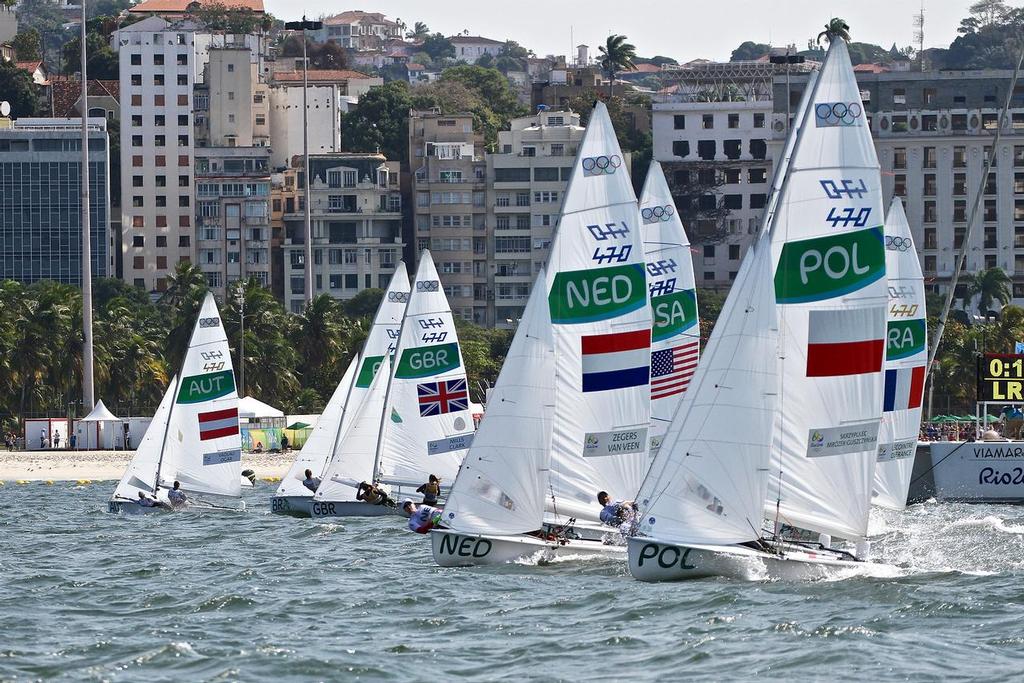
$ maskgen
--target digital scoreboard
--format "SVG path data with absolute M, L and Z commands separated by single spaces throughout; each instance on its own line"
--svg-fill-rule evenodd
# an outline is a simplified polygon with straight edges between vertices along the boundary
M 977 402 L 1017 402 L 1024 403 L 1024 354 L 984 354 L 978 357 L 977 384 Z

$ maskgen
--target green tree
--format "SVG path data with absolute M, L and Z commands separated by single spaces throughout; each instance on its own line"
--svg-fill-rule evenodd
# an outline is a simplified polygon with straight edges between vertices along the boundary
M 429 34 L 429 28 L 424 22 L 416 21 L 412 30 L 406 33 L 406 38 L 416 41 L 425 39 Z
M 342 303 L 344 314 L 351 318 L 363 318 L 373 316 L 377 310 L 382 300 L 385 293 L 383 289 L 371 288 L 362 290 L 350 299 Z
M 336 42 L 328 41 L 322 44 L 306 37 L 306 53 L 310 68 L 340 70 L 349 68 L 348 52 Z M 292 34 L 286 38 L 282 45 L 280 55 L 286 57 L 302 57 L 302 34 Z
M 456 55 L 456 50 L 454 45 L 442 33 L 434 33 L 424 38 L 422 46 L 422 51 L 429 55 L 432 61 L 436 62 L 440 62 L 446 59 L 454 59 Z
M 244 283 L 245 329 L 245 393 L 268 403 L 287 402 L 287 398 L 298 392 L 300 387 L 296 371 L 299 356 L 291 340 L 291 329 L 295 322 L 286 312 L 281 304 L 257 279 L 253 278 Z M 238 342 L 241 321 L 239 301 L 233 295 L 222 308 L 225 331 L 231 344 L 234 367 L 238 368 L 240 346 Z
M 30 75 L 26 72 L 20 69 L 13 63 L 0 60 L 0 91 L 3 95 L 3 99 L 10 103 L 12 114 L 15 118 L 22 117 L 30 117 L 43 113 L 36 87 Z
M 476 96 L 476 101 L 469 111 L 474 114 L 474 130 L 484 135 L 486 145 L 492 147 L 496 143 L 498 130 L 507 127 L 511 118 L 526 114 L 526 110 L 519 102 L 507 78 L 499 70 L 473 65 L 459 65 L 444 70 L 438 82 L 441 88 L 460 83 Z
M 511 71 L 526 71 L 529 54 L 528 50 L 517 43 L 516 41 L 508 40 L 502 47 L 498 55 L 494 60 L 493 66 L 505 75 Z
M 829 43 L 836 38 L 841 39 L 849 43 L 851 39 L 849 33 L 849 26 L 843 19 L 834 16 L 825 26 L 825 30 L 818 34 L 816 42 L 820 43 L 823 37 Z
M 601 56 L 600 63 L 602 70 L 609 78 L 609 99 L 614 93 L 614 82 L 618 73 L 635 69 L 634 60 L 636 56 L 635 46 L 627 42 L 627 36 L 614 34 L 608 36 L 604 45 L 599 46 L 599 52 Z
M 1012 279 L 999 267 L 981 270 L 968 276 L 965 283 L 964 309 L 977 297 L 979 311 L 986 316 L 995 301 L 1004 306 L 1012 300 Z
M 87 74 L 89 79 L 117 80 L 119 76 L 119 64 L 117 55 L 102 35 L 90 32 L 86 37 L 87 55 L 88 53 Z M 67 41 L 62 49 L 62 70 L 65 75 L 70 75 L 80 71 L 81 57 L 81 44 L 79 36 Z
M 771 46 L 767 44 L 756 43 L 752 41 L 745 41 L 738 46 L 731 54 L 730 61 L 751 61 L 756 60 L 769 53 Z
M 408 114 L 412 104 L 408 82 L 392 81 L 381 86 L 372 88 L 360 98 L 360 102 L 354 111 L 343 116 L 342 124 L 343 148 L 350 151 L 373 152 L 378 150 L 391 160 L 408 161 Z
M 14 49 L 15 53 L 15 59 L 18 61 L 39 61 L 43 59 L 42 50 L 42 40 L 38 31 L 33 28 L 29 28 L 18 33 L 11 41 L 11 45 Z

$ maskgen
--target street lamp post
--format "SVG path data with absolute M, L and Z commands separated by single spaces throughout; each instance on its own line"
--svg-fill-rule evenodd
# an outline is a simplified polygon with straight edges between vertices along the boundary
M 81 89 L 81 179 L 82 243 L 82 307 L 83 329 L 83 398 L 84 410 L 91 411 L 94 406 L 94 377 L 92 311 L 91 235 L 90 216 L 90 195 L 88 105 L 86 2 L 82 0 L 81 5 L 80 59 Z
M 308 63 L 305 30 L 322 30 L 322 22 L 316 21 L 308 21 L 304 15 L 302 21 L 286 22 L 285 26 L 286 30 L 297 30 L 301 31 L 303 54 L 303 145 L 304 167 L 305 243 L 304 255 L 305 261 L 305 293 L 307 304 L 312 301 L 314 293 L 311 216 L 310 179 L 310 167 L 308 141 Z
M 238 388 L 238 393 L 240 397 L 244 397 L 244 364 L 245 360 L 244 345 L 244 323 L 245 301 L 245 288 L 243 283 L 239 281 L 238 288 L 235 293 L 235 299 L 239 307 L 240 321 L 239 360 L 238 377 L 239 377 Z
M 775 64 L 785 64 L 786 83 L 787 87 L 786 96 L 786 111 L 787 117 L 786 124 L 788 133 L 792 125 L 790 109 L 791 105 L 790 82 L 791 64 L 801 64 L 805 62 L 805 56 L 791 54 L 788 48 L 784 55 L 774 55 L 770 56 L 770 63 Z

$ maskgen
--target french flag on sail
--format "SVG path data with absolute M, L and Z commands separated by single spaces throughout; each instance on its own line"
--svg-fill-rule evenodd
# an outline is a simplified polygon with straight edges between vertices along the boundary
M 594 392 L 648 385 L 650 374 L 650 329 L 643 329 L 638 331 L 586 336 L 581 337 L 582 363 L 582 392 Z
M 884 355 L 885 315 L 884 309 L 863 308 L 842 310 L 813 310 L 809 313 L 806 377 L 821 377 L 844 376 L 877 372 L 881 370 Z
M 239 434 L 239 423 L 237 407 L 198 414 L 200 440 L 209 440 Z
M 921 407 L 924 384 L 925 370 L 924 366 L 896 369 L 889 369 L 885 371 L 884 403 L 883 408 L 884 412 L 913 409 Z

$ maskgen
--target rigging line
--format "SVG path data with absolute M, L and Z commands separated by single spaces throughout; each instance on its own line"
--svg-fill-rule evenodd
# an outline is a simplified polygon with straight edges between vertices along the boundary
M 969 443 L 973 444 L 978 442 L 973 442 L 965 441 L 952 450 L 935 463 L 924 472 L 915 478 L 911 480 L 910 485 L 912 485 L 931 472 L 946 459 L 953 455 L 961 448 L 965 446 Z M 929 451 L 930 453 L 930 446 Z

